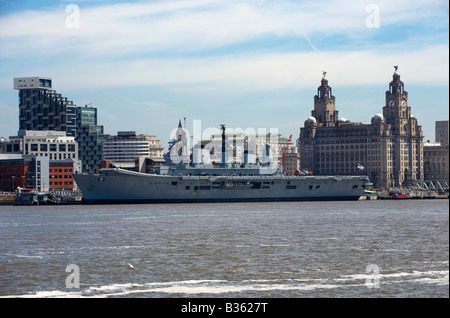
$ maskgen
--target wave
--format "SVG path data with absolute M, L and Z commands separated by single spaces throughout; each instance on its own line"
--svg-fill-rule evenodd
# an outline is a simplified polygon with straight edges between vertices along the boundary
M 370 274 L 362 274 L 346 275 L 334 280 L 343 282 L 347 281 L 360 280 L 366 281 L 375 278 L 379 279 L 380 284 L 391 284 L 407 282 L 433 284 L 447 286 L 449 285 L 449 270 L 443 270 L 441 271 L 427 271 L 423 272 L 417 271 L 408 272 L 388 273 L 383 274 L 381 273 L 376 275 Z M 398 278 L 402 278 L 402 280 L 394 280 Z
M 13 256 L 19 258 L 32 258 L 41 259 L 44 257 L 41 255 L 24 255 L 18 254 L 14 255 L 10 254 L 4 254 L 6 255 Z
M 139 295 L 151 296 L 156 294 L 159 298 L 163 295 L 192 295 L 196 296 L 209 295 L 225 295 L 232 293 L 265 292 L 264 293 L 279 291 L 304 291 L 327 290 L 343 288 L 363 288 L 367 279 L 373 279 L 374 275 L 362 274 L 353 274 L 331 279 L 310 278 L 288 279 L 253 279 L 240 281 L 216 280 L 191 280 L 162 282 L 112 284 L 101 286 L 92 286 L 85 289 L 73 291 L 62 291 L 58 290 L 48 291 L 39 291 L 32 294 L 2 296 L 0 297 L 19 298 L 67 298 L 89 297 L 96 298 L 117 297 Z M 430 271 L 422 272 L 416 271 L 381 274 L 377 276 L 380 280 L 380 286 L 405 283 L 430 284 L 438 286 L 449 286 L 449 271 Z
M 199 281 L 188 281 L 136 284 L 137 283 L 114 284 L 97 287 L 91 287 L 85 290 L 76 292 L 52 291 L 40 291 L 33 294 L 13 296 L 6 297 L 29 298 L 70 298 L 87 297 L 98 298 L 111 297 L 132 296 L 135 294 L 150 294 L 154 293 L 161 294 L 190 295 L 216 295 L 232 293 L 253 292 L 288 291 L 306 291 L 318 289 L 328 289 L 337 288 L 343 286 L 327 284 L 303 284 L 293 281 L 287 281 L 283 283 L 272 283 L 266 279 L 265 282 L 248 282 L 236 283 L 228 281 L 216 280 L 203 280 Z

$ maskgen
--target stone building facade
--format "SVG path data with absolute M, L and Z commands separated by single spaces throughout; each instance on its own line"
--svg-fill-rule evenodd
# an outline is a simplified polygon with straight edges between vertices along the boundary
M 313 171 L 315 175 L 344 175 L 367 174 L 374 185 L 379 187 L 400 186 L 423 179 L 423 135 L 421 127 L 418 123 L 416 118 L 412 116 L 407 93 L 404 89 L 404 85 L 396 68 L 388 90 L 385 94 L 385 105 L 382 109 L 382 114 L 378 113 L 372 117 L 370 124 L 362 123 L 354 123 L 342 118 L 338 118 L 338 112 L 335 104 L 336 100 L 325 76 L 322 79 L 314 100 L 314 109 L 302 128 L 297 143 L 300 152 L 301 168 Z
M 449 136 L 449 121 L 435 121 L 435 143 L 427 142 L 424 145 L 424 181 L 430 181 L 449 182 L 449 142 L 448 144 Z
M 449 181 L 449 144 L 443 145 L 439 143 L 424 143 L 424 181 Z
M 447 120 L 445 121 L 436 121 L 435 124 L 435 142 L 437 142 L 444 146 L 449 144 L 449 121 Z

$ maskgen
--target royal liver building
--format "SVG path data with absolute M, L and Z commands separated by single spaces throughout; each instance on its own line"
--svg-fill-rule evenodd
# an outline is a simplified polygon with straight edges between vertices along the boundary
M 408 101 L 408 94 L 404 89 L 404 84 L 400 79 L 400 75 L 396 67 L 385 98 L 385 105 L 382 112 L 372 117 L 370 124 L 362 123 L 354 123 L 342 118 L 338 118 L 338 112 L 335 108 L 335 98 L 324 74 L 317 94 L 314 98 L 314 109 L 300 130 L 298 145 L 300 152 L 300 166 L 304 169 L 312 170 L 316 175 L 341 174 L 367 174 L 374 185 L 379 187 L 402 186 L 414 181 L 423 180 L 423 134 L 416 118 L 411 115 L 411 108 Z

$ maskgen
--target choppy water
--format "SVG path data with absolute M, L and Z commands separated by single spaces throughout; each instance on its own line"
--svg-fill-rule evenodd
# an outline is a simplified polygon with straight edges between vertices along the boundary
M 449 297 L 449 200 L 415 200 L 395 201 L 378 201 L 271 203 L 121 205 L 77 206 L 40 206 L 36 207 L 0 206 L 0 297 L 257 297 Z M 66 267 L 74 263 L 79 270 L 78 277 L 76 270 L 66 272 Z

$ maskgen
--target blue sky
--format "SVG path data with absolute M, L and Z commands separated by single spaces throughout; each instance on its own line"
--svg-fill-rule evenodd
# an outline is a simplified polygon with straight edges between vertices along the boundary
M 285 136 L 298 137 L 299 131 L 313 108 L 313 99 L 325 69 L 340 116 L 355 122 L 370 122 L 371 117 L 382 110 L 386 92 L 396 64 L 409 96 L 409 103 L 424 132 L 425 140 L 434 141 L 434 124 L 436 120 L 449 120 L 449 1 L 420 1 L 416 0 L 374 1 L 213 0 L 115 1 L 24 1 L 0 0 L 0 136 L 7 137 L 16 134 L 18 129 L 18 92 L 13 89 L 13 78 L 23 76 L 50 76 L 53 80 L 53 88 L 79 106 L 90 103 L 99 109 L 99 124 L 104 125 L 106 133 L 115 134 L 120 130 L 133 130 L 158 136 L 166 148 L 171 130 L 186 116 L 188 130 L 194 120 L 202 120 L 202 130 L 225 123 L 229 128 L 276 128 Z

